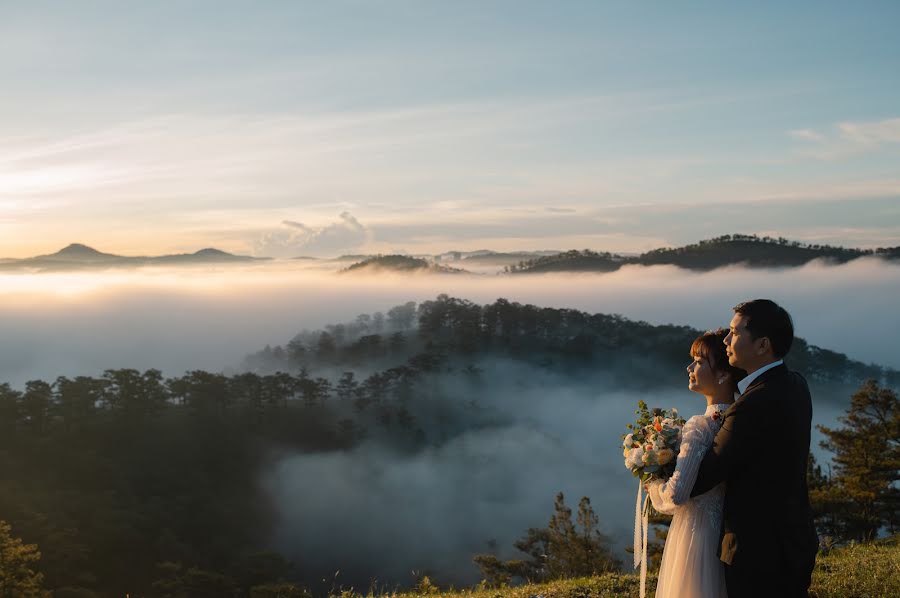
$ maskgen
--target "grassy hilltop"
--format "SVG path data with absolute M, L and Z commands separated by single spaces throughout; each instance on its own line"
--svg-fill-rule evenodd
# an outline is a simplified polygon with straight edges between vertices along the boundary
M 893 598 L 900 595 L 900 537 L 895 537 L 868 544 L 856 544 L 834 549 L 829 554 L 819 553 L 810 593 L 811 598 Z M 427 577 L 423 578 L 414 592 L 374 594 L 362 594 L 350 589 L 332 593 L 335 598 L 456 598 L 639 598 L 639 578 L 637 574 L 606 573 L 596 576 L 557 580 L 541 584 L 527 584 L 515 587 L 492 588 L 483 586 L 471 590 L 443 591 L 432 584 Z M 650 574 L 647 583 L 647 596 L 654 596 L 656 577 Z

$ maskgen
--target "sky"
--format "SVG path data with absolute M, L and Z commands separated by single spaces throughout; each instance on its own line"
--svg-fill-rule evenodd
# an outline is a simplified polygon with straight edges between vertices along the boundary
M 900 245 L 900 38 L 896 34 L 900 5 L 893 3 L 719 3 L 483 2 L 87 2 L 63 3 L 0 3 L 0 258 L 49 254 L 74 241 L 123 255 L 176 253 L 214 247 L 241 254 L 277 257 L 489 249 L 500 250 L 585 249 L 634 252 L 736 232 L 779 235 L 806 242 L 871 247 Z

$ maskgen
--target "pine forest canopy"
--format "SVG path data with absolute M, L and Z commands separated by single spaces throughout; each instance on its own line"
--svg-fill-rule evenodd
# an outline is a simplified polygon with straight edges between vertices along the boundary
M 754 235 L 733 234 L 718 237 L 682 247 L 654 249 L 635 257 L 587 250 L 579 251 L 575 250 L 525 261 L 505 269 L 512 273 L 528 273 L 558 271 L 612 271 L 626 265 L 672 265 L 691 270 L 710 270 L 721 267 L 741 264 L 751 267 L 796 267 L 817 259 L 823 259 L 833 263 L 843 263 L 867 256 L 874 256 L 894 261 L 900 257 L 900 248 L 855 249 L 816 244 L 804 244 L 784 238 L 761 237 Z

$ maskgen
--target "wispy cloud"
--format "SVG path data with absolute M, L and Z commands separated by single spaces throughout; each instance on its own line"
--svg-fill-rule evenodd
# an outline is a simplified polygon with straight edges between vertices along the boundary
M 264 233 L 254 244 L 254 253 L 261 256 L 278 257 L 297 257 L 301 255 L 326 257 L 354 251 L 366 244 L 372 237 L 371 231 L 348 212 L 344 212 L 339 215 L 340 220 L 323 227 L 310 227 L 299 222 L 286 220 L 281 223 L 289 230 L 281 229 Z
M 110 203 L 152 204 L 160 213 L 186 214 L 215 205 L 252 206 L 259 210 L 290 209 L 335 197 L 335 202 L 391 202 L 394 206 L 432 204 L 460 205 L 492 198 L 496 201 L 519 201 L 527 196 L 585 196 L 660 174 L 660 159 L 632 157 L 602 163 L 587 154 L 576 159 L 552 145 L 562 133 L 591 125 L 599 135 L 606 127 L 622 127 L 627 116 L 693 105 L 692 99 L 665 101 L 656 93 L 620 93 L 489 99 L 347 111 L 302 111 L 274 114 L 161 114 L 86 130 L 83 125 L 10 138 L 0 142 L 0 200 L 29 195 L 56 209 L 76 206 L 85 213 L 104 212 Z M 680 157 L 661 169 L 668 174 L 684 160 Z M 703 102 L 732 101 L 706 98 Z M 623 181 L 622 173 L 634 172 Z
M 852 122 L 840 123 L 838 127 L 843 138 L 850 140 L 863 145 L 879 145 L 885 143 L 900 143 L 900 118 L 893 118 L 880 121 L 870 122 Z
M 840 122 L 827 129 L 818 130 L 810 129 L 791 130 L 787 134 L 793 138 L 813 145 L 800 151 L 804 154 L 823 160 L 833 160 L 857 155 L 900 143 L 900 118 L 891 118 L 877 121 Z
M 822 134 L 810 129 L 800 129 L 796 130 L 792 130 L 788 132 L 788 135 L 796 139 L 817 142 L 825 141 L 825 138 Z

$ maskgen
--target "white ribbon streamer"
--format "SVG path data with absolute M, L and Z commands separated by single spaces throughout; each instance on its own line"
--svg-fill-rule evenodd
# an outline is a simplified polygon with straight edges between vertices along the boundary
M 640 567 L 640 598 L 645 598 L 646 594 L 647 560 L 648 544 L 649 518 L 649 508 L 650 496 L 643 497 L 643 485 L 641 480 L 639 479 L 637 496 L 636 501 L 634 535 L 634 568 Z
M 641 513 L 642 493 L 643 487 L 640 479 L 639 478 L 635 510 L 634 528 L 633 557 L 634 568 L 637 569 L 641 562 L 641 551 L 642 533 L 641 522 L 642 524 Z
M 644 502 L 644 511 L 642 523 L 643 533 L 643 542 L 641 566 L 640 577 L 640 598 L 645 598 L 646 594 L 647 560 L 649 523 L 649 506 L 650 496 L 648 494 Z

